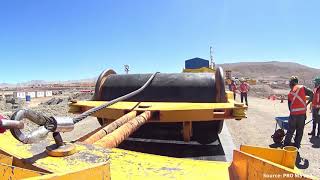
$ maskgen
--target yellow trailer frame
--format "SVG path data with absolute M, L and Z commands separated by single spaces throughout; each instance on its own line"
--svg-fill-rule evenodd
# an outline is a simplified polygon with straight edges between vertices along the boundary
M 191 103 L 169 102 L 119 102 L 92 115 L 101 118 L 110 119 L 114 120 L 119 118 L 130 111 L 134 110 L 138 112 L 151 111 L 154 115 L 151 121 L 156 122 L 173 122 L 196 121 L 208 121 L 226 119 L 236 119 L 240 120 L 246 117 L 245 112 L 247 108 L 242 104 L 236 104 L 233 100 L 229 100 L 229 102 L 225 103 Z M 70 104 L 70 113 L 81 113 L 86 111 L 90 109 L 101 105 L 107 102 L 105 101 L 78 101 L 78 102 Z

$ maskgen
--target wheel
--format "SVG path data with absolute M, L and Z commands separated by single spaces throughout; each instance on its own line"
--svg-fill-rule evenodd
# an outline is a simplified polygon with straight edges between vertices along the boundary
M 193 122 L 192 126 L 193 130 L 193 139 L 203 145 L 209 144 L 218 140 L 218 135 L 221 131 L 223 127 L 223 120 L 218 120 L 220 121 L 199 122 Z

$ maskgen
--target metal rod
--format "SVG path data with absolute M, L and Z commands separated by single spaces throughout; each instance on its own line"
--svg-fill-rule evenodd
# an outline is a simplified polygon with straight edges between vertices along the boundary
M 129 121 L 120 127 L 96 142 L 93 144 L 107 148 L 114 148 L 116 147 L 127 138 L 141 126 L 151 119 L 152 115 L 153 114 L 149 111 L 145 111 L 145 112 L 141 114 L 135 118 Z
M 59 147 L 64 145 L 61 135 L 59 132 L 53 132 L 53 137 L 57 146 Z
M 11 120 L 3 119 L 0 122 L 0 127 L 7 129 L 23 129 L 24 127 L 24 123 L 20 121 Z
M 118 128 L 127 122 L 131 120 L 136 117 L 137 112 L 135 111 L 131 111 L 108 125 L 94 134 L 90 136 L 90 137 L 83 141 L 83 143 L 92 144 L 101 139 L 108 134 L 111 133 Z

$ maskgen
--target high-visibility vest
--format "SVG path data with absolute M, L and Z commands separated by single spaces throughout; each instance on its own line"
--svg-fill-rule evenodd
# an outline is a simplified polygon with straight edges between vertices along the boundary
M 307 109 L 306 100 L 305 90 L 303 86 L 299 85 L 295 85 L 291 91 L 289 92 L 288 97 L 288 101 L 292 102 L 291 103 L 290 108 L 290 114 L 293 115 L 299 115 L 306 114 Z
M 316 88 L 315 87 L 313 92 L 314 92 L 312 103 L 312 107 L 315 108 L 320 108 L 320 87 Z
M 241 83 L 240 86 L 240 92 L 245 93 L 247 93 L 249 90 L 249 85 L 246 83 Z

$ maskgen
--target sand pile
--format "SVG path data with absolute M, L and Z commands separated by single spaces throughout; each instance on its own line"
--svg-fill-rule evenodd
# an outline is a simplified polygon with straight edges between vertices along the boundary
M 264 84 L 262 85 L 251 85 L 250 87 L 249 96 L 253 96 L 263 98 L 265 98 L 276 93 L 274 91 L 269 85 L 264 85 Z

